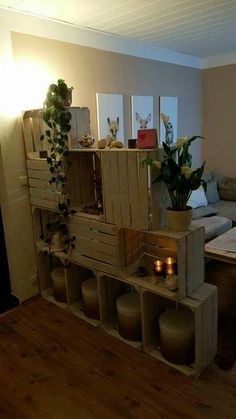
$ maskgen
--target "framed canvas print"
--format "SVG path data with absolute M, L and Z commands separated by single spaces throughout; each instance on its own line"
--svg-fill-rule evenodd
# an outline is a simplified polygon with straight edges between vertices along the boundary
M 163 141 L 167 142 L 167 143 L 171 144 L 175 142 L 177 137 L 177 111 L 178 99 L 179 98 L 175 97 L 165 96 L 167 97 L 160 97 L 160 143 L 162 144 Z
M 96 93 L 97 109 L 98 133 L 98 138 L 100 139 L 104 138 L 108 135 L 115 139 L 120 140 L 124 143 L 124 128 L 123 105 L 123 95 L 115 94 L 110 94 Z
M 151 96 L 140 96 L 132 95 L 131 98 L 131 103 L 132 125 L 132 136 L 133 138 L 137 138 L 137 131 L 141 129 L 148 129 L 153 128 L 153 97 Z

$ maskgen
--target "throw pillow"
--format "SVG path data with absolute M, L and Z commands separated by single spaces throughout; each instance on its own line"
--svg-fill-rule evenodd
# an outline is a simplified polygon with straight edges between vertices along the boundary
M 211 180 L 207 182 L 206 197 L 209 204 L 214 203 L 220 200 L 220 199 L 218 191 L 217 181 L 215 180 Z
M 197 208 L 202 206 L 206 206 L 208 204 L 205 193 L 204 189 L 201 185 L 197 190 L 192 191 L 192 192 L 189 199 L 187 203 L 187 205 L 193 208 Z

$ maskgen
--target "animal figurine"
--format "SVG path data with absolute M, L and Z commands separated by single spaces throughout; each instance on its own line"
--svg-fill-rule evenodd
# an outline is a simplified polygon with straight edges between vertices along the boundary
M 136 121 L 137 121 L 139 125 L 139 129 L 146 129 L 148 124 L 151 120 L 152 118 L 151 113 L 148 114 L 146 118 L 143 118 L 137 111 L 136 113 Z
M 107 120 L 109 131 L 111 134 L 113 139 L 116 139 L 118 130 L 119 130 L 119 117 L 116 118 L 116 120 L 110 120 L 109 116 L 108 118 L 107 116 Z
M 121 148 L 124 146 L 122 142 L 123 141 L 118 140 L 117 137 L 117 133 L 119 129 L 119 117 L 116 118 L 116 120 L 110 120 L 109 116 L 108 118 L 107 116 L 107 121 L 109 129 L 110 134 L 107 135 L 105 139 L 106 139 L 107 146 L 108 146 L 111 148 Z
M 171 122 L 168 122 L 166 125 L 165 140 L 167 144 L 172 144 L 174 139 L 174 137 L 173 126 Z
M 87 148 L 91 147 L 94 143 L 94 138 L 90 135 L 86 133 L 82 135 L 81 136 L 79 140 L 79 144 L 83 147 L 87 147 Z
M 104 138 L 99 140 L 98 141 L 98 148 L 101 149 L 105 149 L 107 144 L 106 139 Z

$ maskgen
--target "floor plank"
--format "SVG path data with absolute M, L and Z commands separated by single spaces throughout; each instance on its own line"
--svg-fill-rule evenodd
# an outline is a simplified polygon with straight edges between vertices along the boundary
M 164 418 L 169 419 L 184 418 L 235 418 L 236 400 L 236 367 L 229 372 L 222 371 L 213 363 L 199 380 L 190 379 L 147 355 L 110 336 L 48 302 L 40 298 L 38 300 L 12 311 L 0 318 L 0 363 L 1 367 L 0 382 L 0 418 L 56 419 L 93 418 Z

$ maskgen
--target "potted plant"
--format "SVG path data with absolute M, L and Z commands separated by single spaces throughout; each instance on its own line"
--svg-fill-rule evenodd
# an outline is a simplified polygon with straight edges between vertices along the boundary
M 43 107 L 43 119 L 46 124 L 47 128 L 45 132 L 41 137 L 42 142 L 45 138 L 50 146 L 49 154 L 47 158 L 47 162 L 52 176 L 49 182 L 52 186 L 57 196 L 58 203 L 57 206 L 57 211 L 54 218 L 46 227 L 48 232 L 53 234 L 55 239 L 60 242 L 61 238 L 67 246 L 70 241 L 68 227 L 68 219 L 71 213 L 76 212 L 69 209 L 70 202 L 68 197 L 67 188 L 66 167 L 67 163 L 66 158 L 69 152 L 68 143 L 68 138 L 71 127 L 70 122 L 72 116 L 68 108 L 71 103 L 71 97 L 72 87 L 68 87 L 64 80 L 59 79 L 56 84 L 50 84 Z M 49 236 L 49 241 L 51 241 L 53 237 Z M 55 233 L 60 233 L 58 234 L 55 237 Z
M 163 141 L 164 155 L 164 159 L 162 162 L 154 160 L 149 157 L 145 159 L 145 163 L 155 168 L 157 172 L 154 182 L 163 181 L 167 188 L 171 203 L 171 207 L 167 208 L 167 225 L 172 229 L 178 231 L 186 231 L 191 222 L 192 212 L 192 208 L 187 205 L 190 196 L 193 190 L 197 190 L 202 183 L 204 185 L 202 178 L 205 162 L 198 168 L 192 169 L 192 157 L 189 151 L 189 147 L 194 140 L 203 137 L 197 136 L 191 136 L 193 137 L 177 138 L 176 145 L 172 146 Z

